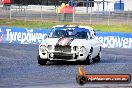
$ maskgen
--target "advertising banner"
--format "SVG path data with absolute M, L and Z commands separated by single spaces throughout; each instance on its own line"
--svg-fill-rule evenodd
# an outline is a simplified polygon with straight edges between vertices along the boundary
M 132 48 L 132 33 L 128 33 L 114 32 L 97 32 L 97 36 L 102 44 L 102 47 L 113 48 Z
M 39 44 L 43 42 L 44 40 L 45 39 L 46 39 L 49 32 L 49 30 L 47 29 L 35 29 L 25 28 L 9 27 L 0 27 L 0 43 L 11 43 L 26 44 Z M 112 32 L 97 32 L 97 34 L 96 32 L 97 36 L 99 39 L 102 45 L 102 47 L 107 48 L 132 48 L 132 33 L 128 33 Z
M 46 38 L 48 33 L 49 33 L 49 31 L 45 29 L 46 30 L 42 29 L 44 30 L 40 29 L 31 29 L 27 28 L 29 29 L 25 28 L 21 28 L 11 27 L 12 28 L 6 27 L 1 27 L 0 30 L 0 42 L 5 43 L 11 43 L 26 44 L 39 44 Z

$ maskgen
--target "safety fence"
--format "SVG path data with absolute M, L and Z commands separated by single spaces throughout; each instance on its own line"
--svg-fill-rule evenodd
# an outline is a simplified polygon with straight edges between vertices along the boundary
M 41 43 L 46 39 L 49 32 L 49 29 L 33 29 L 25 28 L 9 27 L 0 27 L 0 43 L 11 43 L 26 44 L 39 44 Z M 97 32 L 97 36 L 99 39 L 102 45 L 102 47 L 107 48 L 132 48 L 132 33 L 128 33 L 112 32 Z
M 41 21 L 45 21 L 62 22 L 68 22 L 79 23 L 96 24 L 105 24 L 109 25 L 116 24 L 132 24 L 132 12 L 128 10 L 129 11 L 93 11 L 93 8 L 88 7 L 74 7 L 75 13 L 56 13 L 57 6 L 53 6 L 33 5 L 28 5 L 22 6 L 13 5 L 9 6 L 0 6 L 0 19 L 7 19 L 12 20 L 14 19 L 28 21 L 26 20 Z

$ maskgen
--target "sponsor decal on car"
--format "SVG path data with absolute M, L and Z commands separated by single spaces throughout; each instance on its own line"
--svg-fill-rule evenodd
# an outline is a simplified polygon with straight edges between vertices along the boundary
M 63 46 L 70 45 L 73 40 L 72 38 L 60 38 L 57 43 L 56 45 L 62 45 Z

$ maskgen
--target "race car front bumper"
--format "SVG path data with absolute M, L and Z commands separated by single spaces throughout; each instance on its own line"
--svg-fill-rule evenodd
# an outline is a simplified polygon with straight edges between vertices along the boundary
M 40 51 L 40 54 L 39 52 L 40 58 L 49 60 L 50 62 L 50 60 L 53 61 L 61 60 L 66 61 L 82 61 L 86 60 L 86 59 L 88 55 L 87 53 L 83 54 L 78 53 L 80 52 L 75 53 L 63 52 L 57 52 L 59 51 L 55 52 L 48 52 L 46 51 L 42 53 Z

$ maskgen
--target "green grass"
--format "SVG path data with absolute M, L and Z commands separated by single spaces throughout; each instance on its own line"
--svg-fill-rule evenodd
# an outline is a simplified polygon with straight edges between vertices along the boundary
M 108 25 L 110 26 L 106 25 L 91 25 L 92 27 L 98 31 L 112 32 L 132 32 L 132 25 L 129 25 L 125 24 L 127 25 L 124 24 L 120 25 L 122 24 L 118 24 L 114 25 Z
M 17 27 L 30 28 L 51 28 L 52 26 L 59 25 L 73 24 L 74 23 L 59 22 L 48 22 L 34 21 L 25 21 L 15 20 L 8 22 L 8 20 L 0 20 L 0 26 L 13 26 Z M 106 23 L 106 25 L 97 24 L 93 25 L 92 23 L 92 25 L 88 24 L 84 24 L 76 23 L 73 25 L 80 25 L 91 26 L 92 27 L 97 31 L 112 32 L 132 32 L 132 25 L 122 24 L 109 25 L 109 27 Z

